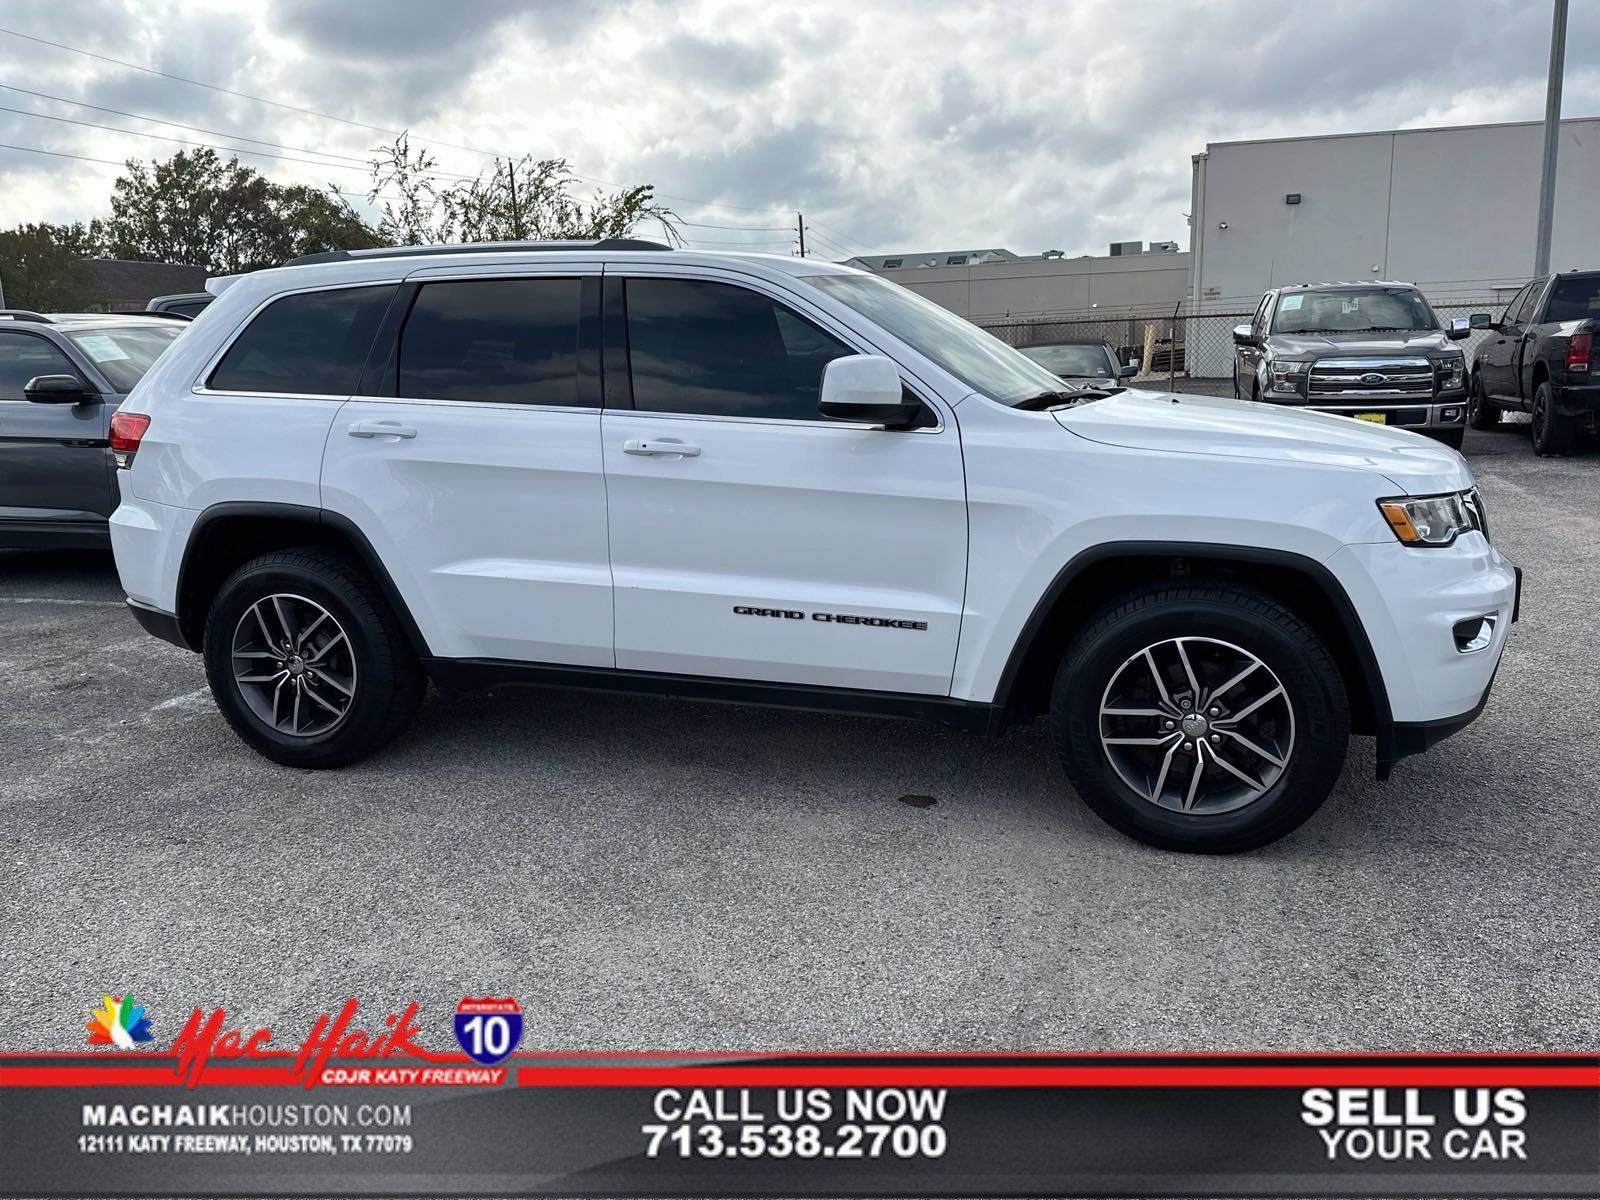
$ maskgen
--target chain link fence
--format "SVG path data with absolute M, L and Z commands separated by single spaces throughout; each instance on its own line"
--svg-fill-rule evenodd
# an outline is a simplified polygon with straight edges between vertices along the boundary
M 1197 309 L 1185 302 L 1170 310 L 1097 314 L 1049 314 L 999 318 L 977 318 L 975 323 L 1014 347 L 1061 341 L 1099 340 L 1111 344 L 1123 363 L 1139 362 L 1140 370 L 1131 382 L 1135 385 L 1231 394 L 1234 356 L 1233 328 L 1251 321 L 1255 310 L 1229 305 L 1219 308 L 1202 305 Z M 1453 318 L 1480 312 L 1497 314 L 1504 301 L 1491 297 L 1468 299 L 1455 298 L 1431 306 L 1447 327 Z M 1487 331 L 1476 330 L 1459 344 L 1470 362 Z

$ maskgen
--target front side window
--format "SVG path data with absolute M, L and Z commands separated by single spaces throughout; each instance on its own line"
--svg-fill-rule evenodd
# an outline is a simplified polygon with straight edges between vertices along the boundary
M 423 284 L 400 336 L 398 363 L 398 394 L 403 397 L 572 407 L 577 405 L 577 354 L 582 282 L 576 278 L 540 278 L 536 279 L 487 279 Z
M 804 282 L 853 309 L 942 368 L 961 383 L 999 403 L 1011 405 L 1062 389 L 1061 379 L 994 336 L 936 304 L 880 276 L 854 273 L 800 277 Z
M 1502 318 L 1502 324 L 1506 325 L 1515 324 L 1517 314 L 1534 289 L 1535 285 L 1530 283 L 1517 292 L 1508 303 Z
M 1397 331 L 1425 331 L 1439 328 L 1438 322 L 1422 295 L 1411 288 L 1374 287 L 1283 293 L 1272 316 L 1272 332 L 1282 334 Z
M 99 328 L 65 334 L 77 349 L 93 362 L 117 393 L 127 394 L 134 387 L 161 354 L 183 330 L 183 326 L 175 322 L 170 325 L 155 325 L 119 328 Z
M 763 295 L 735 285 L 697 280 L 634 278 L 626 282 L 627 326 L 635 409 L 648 411 L 773 419 L 821 420 L 817 405 L 823 366 L 832 360 L 855 352 L 799 315 Z
M 1539 300 L 1544 285 L 1542 281 L 1534 281 L 1525 291 L 1518 302 L 1511 320 L 1513 324 L 1524 325 L 1531 323 L 1535 318 Z
M 276 300 L 263 309 L 236 339 L 210 377 L 209 387 L 222 391 L 347 396 L 355 392 L 377 330 L 397 287 L 388 285 L 333 289 L 292 295 Z
M 28 381 L 37 376 L 50 375 L 69 375 L 80 377 L 79 373 L 63 352 L 46 339 L 35 334 L 0 331 L 0 400 L 24 400 L 24 390 Z

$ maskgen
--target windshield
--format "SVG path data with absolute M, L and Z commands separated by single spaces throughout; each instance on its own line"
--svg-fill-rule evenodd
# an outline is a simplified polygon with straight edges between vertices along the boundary
M 1321 292 L 1294 292 L 1281 295 L 1273 320 L 1272 333 L 1359 332 L 1377 330 L 1424 331 L 1439 329 L 1438 322 L 1422 295 L 1411 288 L 1376 288 L 1346 288 Z
M 903 287 L 872 275 L 851 274 L 831 276 L 804 276 L 804 281 L 866 316 L 974 390 L 1008 406 L 1060 388 L 1062 380 L 989 333 Z
M 127 394 L 185 326 L 177 322 L 159 325 L 101 328 L 66 333 L 69 340 L 90 359 L 118 393 Z
M 1100 344 L 1059 344 L 1021 347 L 1019 352 L 1062 378 L 1088 377 L 1103 378 L 1116 376 L 1117 367 L 1108 348 Z

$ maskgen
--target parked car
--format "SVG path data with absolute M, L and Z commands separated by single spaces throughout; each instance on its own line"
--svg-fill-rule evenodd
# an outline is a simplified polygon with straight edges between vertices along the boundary
M 1462 456 L 1404 432 L 1226 399 L 1125 390 L 1090 401 L 992 335 L 877 275 L 813 259 L 673 251 L 644 242 L 342 251 L 238 278 L 153 368 L 112 424 L 124 500 L 111 521 L 117 566 L 134 615 L 148 631 L 201 654 L 220 711 L 250 747 L 281 764 L 335 768 L 372 754 L 410 724 L 428 678 L 445 687 L 529 683 L 913 717 L 982 732 L 1047 713 L 1068 778 L 1091 807 L 1119 830 L 1157 846 L 1220 853 L 1272 842 L 1308 818 L 1338 779 L 1350 731 L 1376 735 L 1378 772 L 1469 724 L 1482 708 L 1517 610 L 1518 574 L 1490 543 L 1483 506 Z
M 1071 339 L 1034 343 L 1019 347 L 1020 352 L 1065 382 L 1080 388 L 1100 388 L 1117 386 L 1118 381 L 1136 375 L 1139 367 L 1120 363 L 1115 351 L 1108 342 L 1100 339 Z
M 1467 396 L 1464 355 L 1449 343 L 1471 335 L 1466 318 L 1457 318 L 1447 326 L 1436 316 L 1419 289 L 1404 283 L 1371 282 L 1297 285 L 1271 289 L 1265 294 L 1249 324 L 1235 327 L 1234 395 L 1277 405 L 1294 405 L 1422 432 L 1459 450 L 1464 437 Z
M 153 313 L 170 314 L 191 319 L 196 316 L 216 298 L 209 293 L 200 292 L 168 295 L 155 297 L 147 303 L 146 312 Z
M 1474 359 L 1468 417 L 1473 428 L 1487 431 L 1499 425 L 1505 410 L 1529 411 L 1534 449 L 1539 455 L 1565 454 L 1578 432 L 1600 433 L 1600 388 L 1592 369 L 1595 335 L 1600 332 L 1600 271 L 1555 273 L 1528 283 L 1511 301 L 1498 321 L 1487 313 L 1472 314 L 1471 326 L 1494 334 L 1481 342 Z
M 115 470 L 108 447 L 110 418 L 140 377 L 185 327 L 178 322 L 135 315 L 58 314 L 53 316 L 19 310 L 0 310 L 0 548 L 103 548 L 109 545 L 107 518 L 116 505 Z

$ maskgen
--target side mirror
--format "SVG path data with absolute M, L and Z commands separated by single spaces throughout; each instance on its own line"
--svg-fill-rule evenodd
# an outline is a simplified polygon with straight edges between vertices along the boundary
M 1240 325 L 1233 328 L 1233 341 L 1236 346 L 1258 346 L 1259 340 L 1253 335 L 1250 325 Z
M 1489 313 L 1473 313 L 1468 319 L 1470 329 L 1489 330 L 1495 329 L 1497 324 Z
M 893 428 L 905 428 L 914 423 L 920 414 L 922 404 L 907 401 L 898 369 L 891 359 L 875 355 L 852 355 L 829 361 L 824 367 L 818 401 L 819 412 L 826 417 Z
M 1470 336 L 1471 328 L 1469 318 L 1456 317 L 1451 319 L 1447 335 L 1452 340 L 1461 340 Z
M 58 374 L 33 377 L 24 386 L 24 399 L 31 402 L 53 404 L 84 404 L 99 401 L 98 394 L 90 390 L 84 382 L 75 375 Z
M 1120 367 L 1117 372 L 1117 378 L 1129 378 L 1138 374 L 1139 366 L 1137 361 Z

